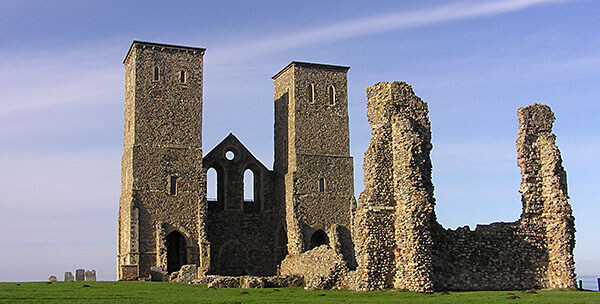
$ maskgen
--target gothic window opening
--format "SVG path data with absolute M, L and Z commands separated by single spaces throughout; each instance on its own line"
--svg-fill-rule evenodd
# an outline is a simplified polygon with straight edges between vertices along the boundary
M 153 77 L 153 81 L 158 81 L 159 79 L 159 72 L 160 70 L 158 66 L 155 66 L 154 68 Z
M 319 192 L 325 192 L 325 180 L 324 178 L 320 178 L 319 181 Z
M 336 100 L 335 95 L 335 89 L 333 85 L 332 85 L 328 87 L 329 97 L 329 104 L 331 105 L 335 105 Z
M 218 176 L 217 172 L 214 168 L 210 168 L 207 172 L 207 200 L 210 201 L 218 201 Z
M 244 173 L 243 186 L 244 184 L 244 201 L 247 202 L 255 202 L 255 196 L 254 181 L 255 177 L 253 171 L 249 169 L 246 169 Z
M 183 70 L 181 70 L 180 73 L 180 83 L 184 84 L 185 82 L 186 84 L 186 72 Z
M 314 99 L 315 95 L 314 86 L 313 84 L 309 84 L 308 89 L 307 87 L 308 102 L 310 103 L 314 103 Z
M 173 196 L 177 195 L 178 187 L 178 177 L 176 176 L 170 176 L 169 183 L 169 193 L 172 197 Z

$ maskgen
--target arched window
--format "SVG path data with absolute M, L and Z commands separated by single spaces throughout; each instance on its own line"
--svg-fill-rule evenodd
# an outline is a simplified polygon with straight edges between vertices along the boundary
M 307 88 L 307 92 L 308 100 L 309 103 L 314 103 L 315 93 L 314 86 L 313 84 L 309 84 Z
M 218 201 L 219 197 L 218 196 L 218 176 L 217 172 L 214 168 L 210 168 L 207 172 L 207 200 L 210 201 Z
M 255 176 L 253 171 L 249 169 L 246 169 L 244 173 L 244 178 L 243 182 L 244 188 L 244 201 L 249 202 L 253 202 L 255 201 L 254 180 Z
M 158 66 L 155 66 L 154 68 L 153 77 L 153 81 L 158 81 L 159 79 L 159 72 L 160 70 Z
M 335 105 L 336 100 L 335 95 L 335 89 L 333 85 L 332 85 L 328 87 L 329 99 L 329 104 L 331 105 Z
M 319 192 L 325 192 L 325 180 L 324 178 L 320 178 L 319 181 Z
M 323 230 L 319 229 L 320 230 L 315 231 L 311 237 L 310 243 L 309 245 L 309 249 L 312 249 L 319 246 L 324 245 L 329 243 L 329 241 L 327 235 Z
M 180 73 L 180 83 L 184 84 L 185 82 L 186 84 L 186 72 L 183 70 L 181 70 Z

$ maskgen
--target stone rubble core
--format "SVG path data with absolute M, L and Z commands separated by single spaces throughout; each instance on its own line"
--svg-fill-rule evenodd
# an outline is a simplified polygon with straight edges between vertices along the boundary
M 272 171 L 262 164 L 238 138 L 231 133 L 205 155 L 202 148 L 203 66 L 205 49 L 134 40 L 125 58 L 125 93 L 124 138 L 118 223 L 117 275 L 119 280 L 142 280 L 184 282 L 219 287 L 254 288 L 303 284 L 309 289 L 348 288 L 361 291 L 395 288 L 424 292 L 443 290 L 490 290 L 575 287 L 573 252 L 575 227 L 567 192 L 566 175 L 552 129 L 554 116 L 548 106 L 536 104 L 519 109 L 518 162 L 522 176 L 521 188 L 523 213 L 517 222 L 478 225 L 473 231 L 467 226 L 453 230 L 443 228 L 436 220 L 431 157 L 431 130 L 427 106 L 405 82 L 381 82 L 367 88 L 367 115 L 371 130 L 371 139 L 364 157 L 364 189 L 356 201 L 354 195 L 353 158 L 350 154 L 347 79 L 349 67 L 293 61 L 272 77 L 274 84 L 274 159 Z M 207 173 L 215 173 L 215 198 L 207 198 Z M 252 200 L 245 197 L 245 177 L 249 170 L 252 177 Z M 76 281 L 87 279 L 87 272 L 76 270 Z

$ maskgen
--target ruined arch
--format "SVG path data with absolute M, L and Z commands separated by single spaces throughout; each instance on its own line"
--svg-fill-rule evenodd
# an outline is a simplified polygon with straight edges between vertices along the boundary
M 329 244 L 329 239 L 326 233 L 321 229 L 314 231 L 310 239 L 309 247 L 309 251 L 310 250 L 322 245 Z

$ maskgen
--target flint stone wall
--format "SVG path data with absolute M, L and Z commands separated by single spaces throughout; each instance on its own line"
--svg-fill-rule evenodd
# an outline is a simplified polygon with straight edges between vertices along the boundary
M 354 278 L 347 279 L 359 290 L 374 290 L 395 287 L 427 292 L 435 290 L 493 290 L 543 288 L 575 288 L 575 280 L 573 256 L 574 238 L 574 220 L 567 200 L 566 175 L 552 129 L 554 116 L 548 106 L 536 104 L 519 109 L 519 136 L 517 140 L 518 163 L 522 173 L 521 189 L 523 208 L 522 218 L 518 222 L 480 225 L 473 231 L 466 227 L 453 230 L 445 229 L 437 223 L 434 211 L 433 187 L 431 180 L 430 141 L 431 137 L 426 104 L 413 94 L 411 87 L 403 83 L 378 83 L 367 89 L 368 100 L 367 111 L 372 130 L 372 138 L 365 156 L 365 189 L 359 197 L 359 206 L 354 218 L 354 235 L 358 265 Z

